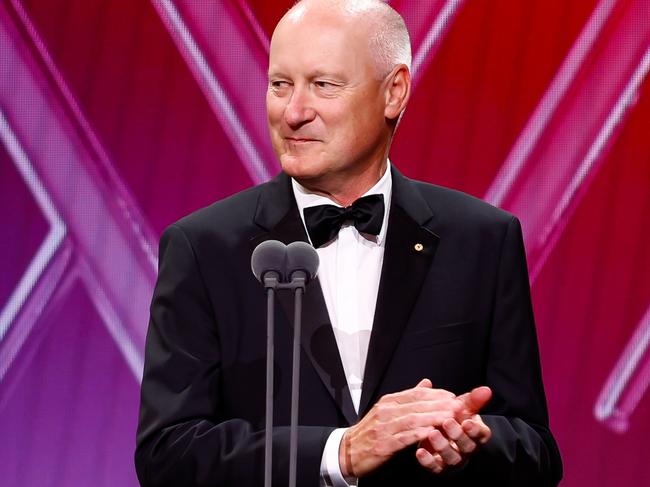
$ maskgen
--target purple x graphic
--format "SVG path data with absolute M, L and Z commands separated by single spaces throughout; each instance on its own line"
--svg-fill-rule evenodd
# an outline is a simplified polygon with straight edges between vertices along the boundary
M 156 269 L 155 235 L 114 166 L 31 21 L 20 0 L 6 0 L 0 7 L 0 143 L 9 158 L 1 163 L 10 164 L 32 196 L 47 225 L 46 234 L 4 305 L 0 303 L 0 410 L 6 406 L 31 364 L 38 364 L 37 344 L 43 341 L 60 308 L 72 302 L 71 296 L 85 297 L 130 377 L 129 385 L 134 391 L 140 376 L 149 300 Z M 647 0 L 600 0 L 589 20 L 514 146 L 485 198 L 522 216 L 533 284 L 539 276 L 631 112 L 650 66 L 650 12 Z M 154 0 L 150 1 L 190 69 L 212 111 L 253 183 L 265 181 L 279 170 L 268 140 L 264 102 L 268 39 L 245 0 L 221 1 Z M 649 306 L 595 401 L 594 416 L 615 431 L 624 432 L 650 383 L 650 310 Z M 413 80 L 416 90 L 453 22 L 469 3 L 462 0 L 394 0 L 392 4 L 403 13 L 414 42 Z M 128 483 L 105 474 L 107 486 Z
M 616 2 L 612 0 L 601 0 L 511 151 L 485 198 L 493 204 L 507 208 L 517 214 L 526 215 L 523 226 L 532 283 L 536 280 L 562 233 L 617 137 L 630 110 L 637 100 L 640 87 L 650 68 L 650 4 L 645 1 Z M 595 416 L 617 432 L 626 431 L 628 419 L 650 384 L 650 350 L 648 346 L 650 327 L 646 313 L 611 373 L 595 405 Z
M 16 0 L 12 16 L 4 6 L 0 8 L 0 46 L 6 61 L 2 63 L 2 81 L 0 99 L 4 108 L 0 120 L 2 139 L 13 161 L 17 165 L 48 218 L 52 229 L 36 259 L 25 274 L 1 315 L 2 349 L 12 351 L 1 355 L 0 371 L 8 370 L 26 338 L 25 330 L 30 330 L 43 311 L 46 302 L 64 274 L 72 250 L 76 257 L 70 266 L 84 283 L 98 310 L 105 318 L 105 323 L 136 378 L 141 374 L 145 328 L 148 314 L 147 307 L 156 273 L 155 238 L 133 204 L 132 198 L 117 178 L 107 157 L 20 4 Z M 29 37 L 29 44 L 13 24 L 17 19 Z M 31 109 L 38 117 L 25 112 L 22 100 L 30 100 Z M 32 289 L 39 289 L 38 299 L 29 296 Z M 66 232 L 65 249 L 59 250 Z M 38 56 L 33 55 L 29 45 L 36 48 Z M 22 320 L 18 330 L 15 319 Z

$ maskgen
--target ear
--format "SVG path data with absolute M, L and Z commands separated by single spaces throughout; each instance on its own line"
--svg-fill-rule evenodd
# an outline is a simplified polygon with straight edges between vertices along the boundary
M 387 119 L 393 120 L 397 120 L 400 115 L 405 108 L 410 97 L 411 85 L 411 79 L 408 67 L 404 64 L 400 64 L 393 69 L 386 79 L 385 98 L 385 109 L 384 114 Z

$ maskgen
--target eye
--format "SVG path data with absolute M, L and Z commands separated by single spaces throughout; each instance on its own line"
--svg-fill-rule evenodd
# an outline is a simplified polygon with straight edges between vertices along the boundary
M 276 89 L 274 90 L 281 89 L 288 87 L 291 84 L 287 81 L 283 80 L 271 80 L 269 83 L 271 88 Z
M 336 86 L 335 84 L 327 81 L 320 80 L 316 80 L 314 83 L 317 87 L 322 88 L 332 88 Z

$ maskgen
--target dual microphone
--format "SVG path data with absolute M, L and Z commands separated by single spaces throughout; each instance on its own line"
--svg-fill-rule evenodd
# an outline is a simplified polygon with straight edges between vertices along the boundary
M 265 448 L 264 487 L 271 487 L 272 471 L 273 394 L 274 370 L 274 308 L 276 291 L 291 290 L 294 295 L 293 357 L 292 368 L 290 427 L 289 471 L 289 487 L 296 487 L 298 418 L 299 390 L 301 324 L 302 312 L 302 297 L 308 282 L 316 277 L 320 260 L 315 249 L 306 242 L 296 241 L 287 245 L 276 240 L 268 240 L 260 244 L 254 249 L 251 259 L 251 267 L 254 275 L 264 286 L 267 296 L 267 338 L 266 383 Z
M 316 277 L 319 265 L 319 258 L 315 249 L 306 242 L 298 241 L 286 245 L 276 240 L 268 240 L 260 244 L 254 249 L 251 260 L 251 266 L 254 276 L 267 288 L 272 287 L 276 289 L 294 289 L 297 285 L 303 288 L 311 280 Z

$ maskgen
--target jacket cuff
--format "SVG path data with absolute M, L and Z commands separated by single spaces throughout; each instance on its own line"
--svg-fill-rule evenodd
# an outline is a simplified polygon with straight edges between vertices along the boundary
M 328 487 L 348 487 L 357 485 L 357 478 L 345 478 L 341 471 L 339 461 L 339 450 L 341 441 L 347 428 L 339 428 L 332 431 L 327 440 L 324 448 L 321 463 L 321 486 Z

